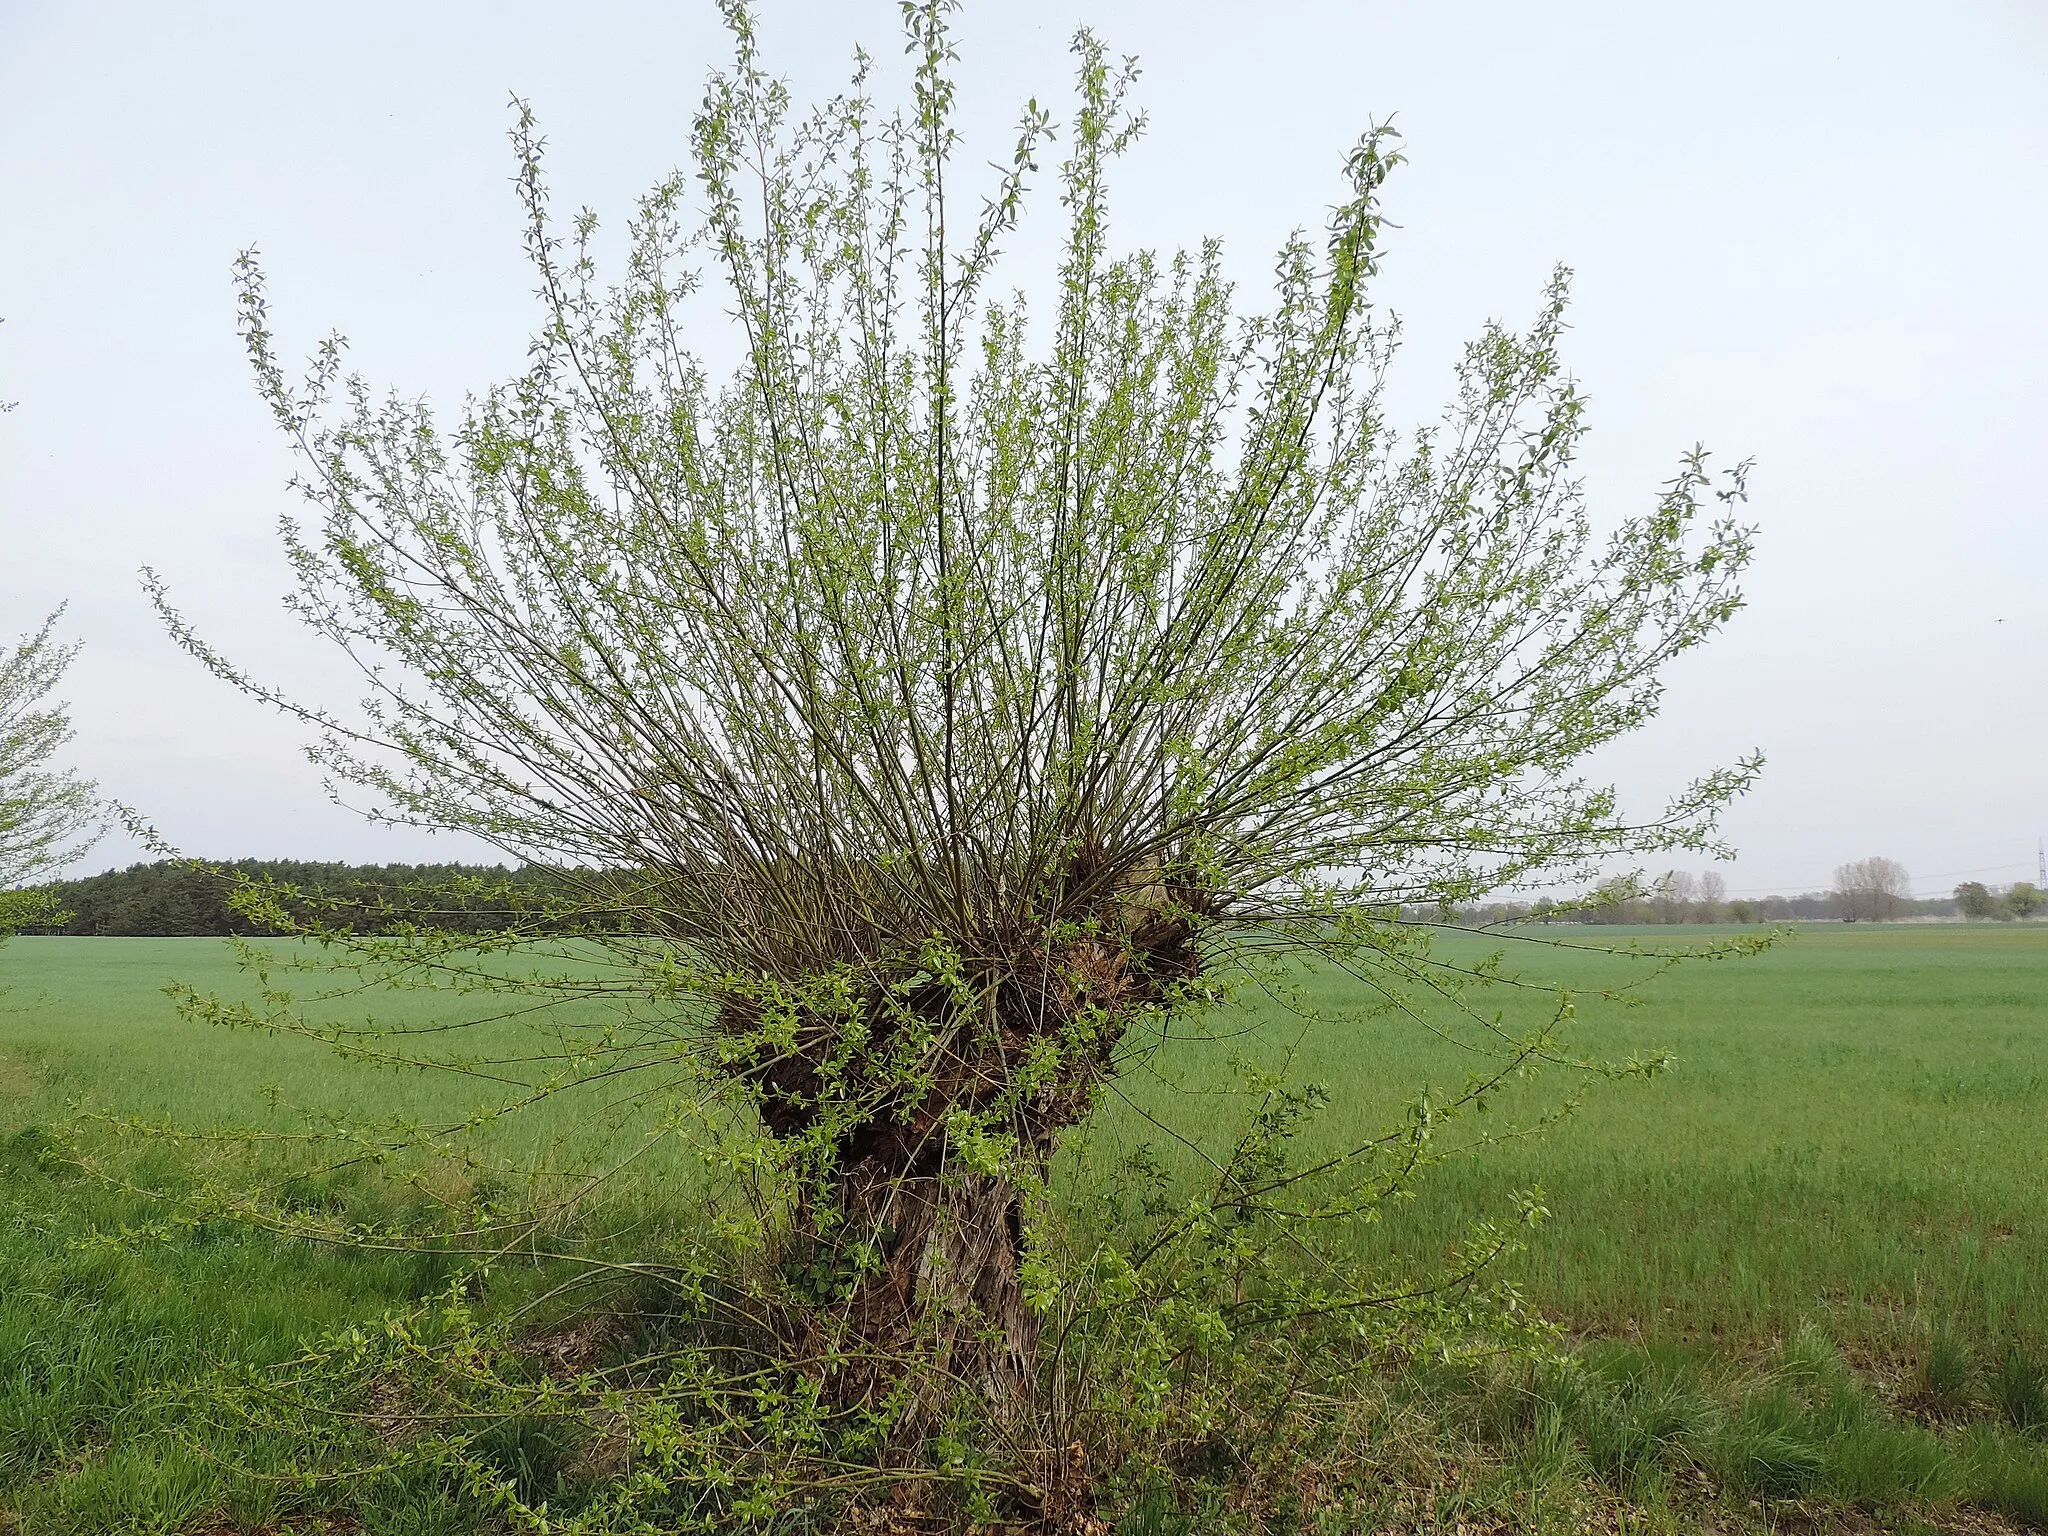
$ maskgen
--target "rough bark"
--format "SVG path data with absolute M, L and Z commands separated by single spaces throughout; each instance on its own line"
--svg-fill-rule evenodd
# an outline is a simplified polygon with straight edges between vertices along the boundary
M 1024 1225 L 1019 1190 L 1006 1178 L 964 1168 L 947 1141 L 949 1117 L 962 1110 L 992 1118 L 1041 1169 L 1049 1161 L 1062 1131 L 1088 1113 L 1130 1021 L 1200 969 L 1195 926 L 1213 903 L 1150 872 L 1120 879 L 1103 875 L 1100 856 L 1070 865 L 1058 907 L 1089 922 L 1064 926 L 1060 942 L 990 935 L 971 947 L 980 964 L 965 1011 L 958 991 L 929 982 L 900 995 L 877 992 L 861 1011 L 878 1032 L 861 1064 L 823 1073 L 843 1021 L 820 1018 L 789 1047 L 738 1068 L 755 1089 L 768 1133 L 787 1140 L 819 1134 L 830 1106 L 867 1093 L 857 1123 L 843 1127 L 828 1150 L 829 1178 L 799 1212 L 794 1245 L 814 1273 L 837 1271 L 850 1282 L 803 1326 L 808 1354 L 835 1339 L 853 1362 L 838 1375 L 834 1391 L 851 1403 L 888 1391 L 913 1364 L 940 1391 L 968 1385 L 1004 1415 L 1024 1412 L 1033 1395 L 1039 1334 L 1022 1288 Z M 879 1074 L 894 1035 L 915 1026 L 942 1042 L 922 1058 L 923 1071 L 896 1085 Z M 751 1010 L 728 1004 L 731 1029 L 752 1028 Z M 1050 1036 L 1059 1047 L 1049 1074 L 1040 1048 Z M 1023 1092 L 1019 1075 L 1035 1059 L 1033 1087 Z
M 883 1232 L 879 1268 L 861 1278 L 843 1312 L 848 1332 L 864 1353 L 872 1352 L 871 1367 L 851 1370 L 843 1388 L 852 1399 L 890 1388 L 897 1370 L 912 1364 L 932 1382 L 933 1400 L 962 1387 L 977 1393 L 1000 1416 L 1025 1411 L 1033 1397 L 1039 1329 L 1022 1291 L 1023 1223 L 1018 1193 L 1007 1181 L 982 1174 L 883 1176 L 873 1170 L 857 1170 L 844 1181 L 849 1226 Z

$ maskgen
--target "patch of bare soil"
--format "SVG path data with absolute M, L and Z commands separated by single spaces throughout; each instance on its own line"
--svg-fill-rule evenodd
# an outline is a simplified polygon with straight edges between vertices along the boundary
M 624 1325 L 620 1319 L 607 1313 L 601 1313 L 554 1332 L 533 1337 L 523 1345 L 523 1351 L 540 1363 L 551 1379 L 561 1383 L 588 1372 L 602 1356 L 606 1348 L 621 1335 Z

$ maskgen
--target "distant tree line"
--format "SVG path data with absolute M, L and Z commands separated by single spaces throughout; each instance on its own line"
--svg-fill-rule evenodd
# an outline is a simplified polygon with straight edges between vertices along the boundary
M 1854 914 L 1841 893 L 1833 890 L 1735 899 L 1680 895 L 1659 884 L 1630 894 L 1605 885 L 1577 899 L 1490 903 L 1457 913 L 1459 920 L 1489 924 L 1526 921 L 1602 925 L 1712 924 L 1764 924 L 1801 921 L 1900 920 L 1910 918 L 1943 918 L 1959 916 L 1957 900 L 1949 897 L 1906 899 L 1880 920 Z
M 53 882 L 41 888 L 61 911 L 62 921 L 24 926 L 25 933 L 137 937 L 261 936 L 279 931 L 250 902 L 230 899 L 253 882 L 298 910 L 314 905 L 325 923 L 346 925 L 359 932 L 388 932 L 407 925 L 431 925 L 458 931 L 495 931 L 522 924 L 536 931 L 562 931 L 572 924 L 558 912 L 558 877 L 543 869 L 458 864 L 349 865 L 344 863 L 246 859 L 217 864 L 180 860 L 141 863 L 81 879 Z
M 29 934 L 142 937 L 265 936 L 279 931 L 229 898 L 250 882 L 288 893 L 293 903 L 316 902 L 324 919 L 364 932 L 387 932 L 410 923 L 483 933 L 519 926 L 541 934 L 605 926 L 591 910 L 587 888 L 571 897 L 553 872 L 532 866 L 437 864 L 350 865 L 345 863 L 248 859 L 216 864 L 177 860 L 146 863 L 34 888 L 64 919 L 21 927 Z M 1486 924 L 1532 921 L 1602 925 L 1761 924 L 1795 921 L 1879 921 L 1921 918 L 2010 921 L 2048 916 L 2048 895 L 2027 881 L 1999 887 L 1966 881 L 1947 897 L 1917 898 L 1904 894 L 1905 872 L 1889 860 L 1866 860 L 1838 871 L 1836 890 L 1730 899 L 1720 875 L 1671 870 L 1646 886 L 1618 876 L 1574 900 L 1499 901 L 1451 912 L 1415 910 L 1409 917 Z
M 1457 914 L 1461 919 L 1488 924 L 1525 921 L 1615 925 L 1698 924 L 1752 924 L 1797 921 L 1895 921 L 1913 918 L 2025 917 L 2040 909 L 2043 902 L 2030 885 L 2008 888 L 2023 893 L 2016 905 L 2007 904 L 2005 895 L 1965 896 L 1985 887 L 1960 887 L 1952 897 L 1914 898 L 1906 869 L 1895 860 L 1874 857 L 1839 866 L 1832 889 L 1798 894 L 1729 899 L 1721 875 L 1671 870 L 1646 885 L 1633 877 L 1614 876 L 1575 899 L 1493 903 Z
M 1991 886 L 1972 881 L 1957 886 L 1954 893 L 1954 903 L 1960 915 L 1968 919 L 2006 921 L 2034 918 L 2048 913 L 2048 894 L 2031 882 L 2017 882 L 2004 886 Z
M 1743 924 L 1801 921 L 1883 922 L 1920 918 L 2009 921 L 2048 917 L 2048 894 L 2027 881 L 1999 887 L 1966 881 L 1949 896 L 1917 898 L 1911 895 L 1908 871 L 1894 859 L 1872 857 L 1839 866 L 1832 890 L 1729 900 L 1721 876 L 1670 870 L 1645 886 L 1635 877 L 1613 877 L 1573 900 L 1497 901 L 1452 913 L 1458 921 L 1483 924 L 1530 922 L 1629 925 L 1734 923 Z

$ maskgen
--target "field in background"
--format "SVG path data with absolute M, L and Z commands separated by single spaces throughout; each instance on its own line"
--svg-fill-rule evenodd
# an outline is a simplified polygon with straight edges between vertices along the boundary
M 286 1133 L 320 1117 L 358 1122 L 405 1117 L 429 1125 L 455 1122 L 518 1097 L 520 1080 L 537 1081 L 553 1068 L 547 1061 L 512 1061 L 556 1049 L 545 1023 L 598 1017 L 590 1003 L 565 1003 L 546 1013 L 540 1027 L 503 1017 L 520 999 L 444 992 L 368 990 L 322 1003 L 317 993 L 346 988 L 349 979 L 334 972 L 276 967 L 260 982 L 239 970 L 231 943 L 216 939 L 22 937 L 0 950 L 0 1120 L 17 1126 L 81 1107 L 194 1129 L 236 1125 Z M 288 991 L 316 1021 L 403 1027 L 473 1021 L 471 1027 L 413 1036 L 401 1047 L 407 1054 L 436 1059 L 494 1060 L 491 1082 L 451 1072 L 381 1067 L 344 1059 L 322 1042 L 259 1030 L 229 1029 L 181 1019 L 165 989 L 175 982 L 229 1000 L 256 1002 L 264 986 Z M 584 1166 L 617 1145 L 627 1145 L 655 1119 L 664 1081 L 658 1071 L 597 1093 L 568 1095 L 502 1119 L 488 1136 L 494 1153 L 513 1162 Z M 290 957 L 298 947 L 284 944 L 263 952 Z M 673 1170 L 647 1170 L 657 1180 Z
M 1475 1217 L 1504 1214 L 1515 1190 L 1540 1185 L 1553 1216 L 1513 1271 L 1546 1309 L 1586 1333 L 1758 1345 L 1812 1319 L 1846 1342 L 1901 1348 L 1936 1319 L 1988 1343 L 2048 1340 L 2048 927 L 1921 925 L 1811 927 L 1760 956 L 1684 964 L 1649 981 L 1636 1008 L 1601 1002 L 1593 993 L 1629 978 L 1633 968 L 1595 951 L 1511 939 L 1451 942 L 1454 957 L 1506 948 L 1508 971 L 1574 985 L 1581 1001 L 1568 1041 L 1592 1058 L 1668 1049 L 1676 1065 L 1657 1080 L 1598 1086 L 1574 1120 L 1548 1134 L 1435 1169 L 1420 1195 L 1365 1239 L 1424 1261 L 1438 1256 Z M 503 1092 L 453 1076 L 380 1071 L 338 1061 L 319 1044 L 201 1027 L 177 1019 L 161 989 L 175 979 L 231 993 L 248 989 L 218 940 L 23 939 L 0 951 L 0 1117 L 15 1130 L 82 1102 L 196 1126 L 232 1121 L 291 1125 L 291 1110 L 266 1103 L 265 1085 L 279 1085 L 287 1102 L 348 1114 L 456 1117 Z M 1231 1053 L 1275 1062 L 1288 1046 L 1295 1077 L 1329 1085 L 1334 1105 L 1319 1133 L 1333 1140 L 1383 1125 L 1419 1087 L 1454 1088 L 1480 1058 L 1403 1017 L 1345 1017 L 1358 985 L 1331 973 L 1309 978 L 1304 996 L 1324 1017 L 1308 1023 L 1255 994 L 1219 1023 L 1220 1042 L 1179 1044 L 1130 1089 L 1135 1102 L 1219 1145 L 1242 1106 L 1223 1095 Z M 587 1102 L 512 1120 L 497 1136 L 515 1156 L 634 1129 L 644 1107 L 624 1102 L 600 1117 Z M 1113 1104 L 1089 1157 L 1153 1135 L 1140 1117 Z M 462 1002 L 386 995 L 362 1004 L 386 1016 L 458 1009 Z M 1663 944 L 1714 935 L 1665 929 L 1601 932 L 1592 942 Z M 1482 1004 L 1524 1024 L 1549 1000 L 1499 990 Z M 1565 1079 L 1556 1073 L 1520 1093 L 1522 1106 L 1548 1103 Z
M 1808 928 L 1760 957 L 1690 964 L 1651 981 L 1638 1008 L 1598 1000 L 1629 968 L 1604 954 L 1508 938 L 1454 941 L 1445 953 L 1469 959 L 1504 948 L 1507 968 L 1581 989 L 1571 1043 L 1590 1057 L 1669 1049 L 1677 1065 L 1658 1080 L 1599 1087 L 1576 1119 L 1547 1135 L 1436 1168 L 1413 1202 L 1361 1236 L 1396 1264 L 1433 1262 L 1475 1217 L 1505 1215 L 1514 1191 L 1540 1185 L 1553 1217 L 1511 1269 L 1535 1302 L 1578 1334 L 1729 1361 L 1763 1360 L 1809 1327 L 1844 1345 L 1851 1360 L 1908 1389 L 1937 1335 L 1989 1368 L 2016 1348 L 2039 1361 L 2048 1341 L 2048 928 L 1928 926 Z M 161 989 L 173 979 L 230 992 L 247 989 L 222 942 L 210 940 L 17 939 L 0 952 L 0 1416 L 0 1531 L 12 1506 L 30 1530 L 172 1529 L 210 1506 L 211 1472 L 135 1417 L 136 1385 L 176 1378 L 202 1356 L 281 1359 L 306 1332 L 378 1313 L 434 1288 L 443 1271 L 422 1258 L 325 1253 L 218 1226 L 187 1238 L 106 1237 L 146 1223 L 149 1211 L 48 1166 L 34 1129 L 83 1102 L 197 1126 L 226 1121 L 293 1122 L 264 1092 L 336 1113 L 457 1117 L 494 1096 L 461 1078 L 348 1066 L 313 1043 L 211 1029 L 179 1021 Z M 1303 982 L 1316 1022 L 1255 996 L 1218 1022 L 1219 1041 L 1175 1043 L 1105 1114 L 1084 1155 L 1100 1169 L 1133 1143 L 1158 1138 L 1142 1111 L 1152 1110 L 1220 1146 L 1242 1105 L 1225 1093 L 1233 1053 L 1278 1062 L 1331 1088 L 1332 1110 L 1314 1133 L 1332 1143 L 1379 1127 L 1422 1085 L 1455 1088 L 1478 1059 L 1409 1019 L 1359 1013 L 1357 983 L 1326 973 Z M 617 1101 L 605 1115 L 572 1105 L 495 1132 L 514 1156 L 580 1156 L 609 1134 L 637 1135 L 649 1107 Z M 390 1506 L 367 1529 L 412 1533 L 461 1530 L 432 1498 L 396 1486 L 364 1495 Z M 1665 929 L 1565 933 L 1568 944 L 1660 943 L 1727 936 Z M 1543 998 L 1496 988 L 1483 1005 L 1529 1023 Z M 1509 1095 L 1508 1117 L 1555 1098 L 1556 1075 Z M 431 1000 L 380 998 L 370 1007 L 427 1018 Z M 653 1183 L 689 1175 L 677 1158 L 640 1172 Z M 283 1445 L 241 1448 L 252 1460 L 290 1459 Z
M 1646 983 L 1640 1006 L 1621 1007 L 1592 996 L 1642 969 L 1595 951 L 1510 938 L 1445 945 L 1452 956 L 1505 951 L 1505 969 L 1580 989 L 1568 1042 L 1589 1058 L 1668 1050 L 1676 1063 L 1657 1079 L 1597 1086 L 1576 1119 L 1548 1134 L 1445 1165 L 1369 1239 L 1421 1260 L 1436 1257 L 1477 1216 L 1507 1214 L 1513 1191 L 1539 1185 L 1554 1216 L 1511 1270 L 1548 1311 L 1588 1334 L 1753 1348 L 1812 1320 L 1848 1345 L 1905 1355 L 1936 1321 L 1987 1346 L 2048 1344 L 2048 927 L 1826 925 L 1799 930 L 1762 955 L 1685 963 Z M 1422 1084 L 1454 1089 L 1480 1058 L 1402 1017 L 1300 1024 L 1284 1008 L 1247 1002 L 1264 1041 L 1294 1043 L 1293 1071 L 1332 1088 L 1334 1127 L 1370 1133 Z M 1572 934 L 1570 945 L 1711 942 L 1727 930 L 1659 928 Z M 1241 1040 L 1181 1052 L 1187 1086 L 1216 1080 Z M 1317 1010 L 1338 1016 L 1360 990 L 1349 978 L 1324 974 L 1305 988 Z M 1526 1026 L 1551 1004 L 1541 993 L 1483 999 Z M 1529 1108 L 1554 1100 L 1563 1083 L 1555 1073 L 1520 1095 Z M 1140 1093 L 1152 1110 L 1173 1114 L 1166 1092 Z M 1177 1114 L 1203 1120 L 1200 1101 Z

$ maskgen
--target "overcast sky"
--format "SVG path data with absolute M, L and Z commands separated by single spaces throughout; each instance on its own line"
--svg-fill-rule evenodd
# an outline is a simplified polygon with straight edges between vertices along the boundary
M 1026 96 L 1064 111 L 1072 29 L 1084 20 L 1141 63 L 1149 133 L 1116 177 L 1115 224 L 1123 243 L 1170 248 L 1221 235 L 1249 298 L 1290 226 L 1320 224 L 1348 146 L 1371 120 L 1394 118 L 1410 158 L 1387 195 L 1397 230 L 1379 297 L 1406 320 L 1398 402 L 1416 421 L 1436 414 L 1459 344 L 1491 316 L 1526 321 L 1554 263 L 1577 269 L 1569 361 L 1593 403 L 1586 475 L 1603 521 L 1643 508 L 1689 444 L 1756 461 L 1752 515 L 1762 529 L 1748 607 L 1725 636 L 1674 670 L 1663 720 L 1602 764 L 1638 805 L 1755 746 L 1769 754 L 1767 775 L 1729 821 L 1742 858 L 1723 873 L 1735 893 L 1824 887 L 1837 863 L 1878 853 L 1906 863 L 1920 892 L 2031 876 L 2048 799 L 2048 4 L 2004 3 L 1458 4 L 1046 0 L 969 5 L 959 24 L 970 164 L 1003 154 Z M 327 802 L 291 726 L 208 678 L 161 635 L 135 580 L 147 562 L 226 652 L 318 698 L 347 682 L 280 611 L 286 576 L 273 533 L 292 463 L 250 385 L 235 333 L 230 261 L 247 244 L 263 249 L 279 337 L 295 353 L 337 328 L 372 379 L 447 403 L 517 368 L 535 321 L 505 138 L 512 92 L 531 100 L 547 134 L 557 204 L 613 216 L 681 160 L 705 73 L 725 52 L 713 4 L 0 4 L 0 398 L 19 402 L 0 422 L 0 631 L 15 635 L 67 598 L 66 633 L 87 643 L 67 686 L 79 734 L 70 758 L 194 854 L 388 859 L 461 856 L 464 846 L 372 828 Z M 763 4 L 764 51 L 805 100 L 839 86 L 858 40 L 899 80 L 896 6 L 877 0 Z M 97 869 L 133 856 L 111 842 L 85 862 Z

